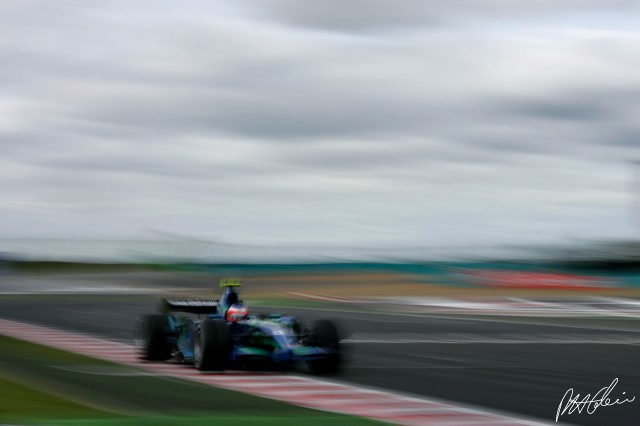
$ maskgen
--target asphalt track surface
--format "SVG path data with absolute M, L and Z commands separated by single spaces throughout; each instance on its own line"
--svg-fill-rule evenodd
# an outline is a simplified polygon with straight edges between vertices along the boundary
M 593 394 L 619 377 L 619 382 L 611 394 L 612 399 L 637 396 L 636 401 L 620 405 L 598 408 L 593 414 L 575 413 L 560 417 L 561 422 L 585 425 L 640 425 L 640 343 L 640 329 L 638 320 L 622 319 L 598 320 L 594 319 L 576 320 L 487 318 L 434 315 L 377 314 L 344 310 L 330 312 L 316 309 L 273 309 L 253 309 L 254 313 L 281 311 L 298 316 L 302 319 L 332 318 L 340 324 L 346 337 L 347 366 L 337 379 L 362 385 L 466 403 L 534 417 L 553 423 L 562 396 L 570 387 L 582 395 Z M 131 340 L 133 323 L 141 314 L 154 312 L 158 301 L 138 297 L 101 299 L 94 296 L 88 299 L 66 300 L 0 300 L 0 317 L 53 326 L 69 330 L 89 333 L 115 340 Z

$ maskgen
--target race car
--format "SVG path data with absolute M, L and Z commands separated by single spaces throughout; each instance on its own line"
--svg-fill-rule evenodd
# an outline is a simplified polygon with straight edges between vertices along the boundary
M 151 361 L 165 361 L 171 359 L 181 362 L 194 364 L 197 369 L 205 371 L 244 368 L 258 366 L 272 366 L 285 367 L 305 363 L 312 372 L 323 374 L 338 372 L 341 363 L 339 334 L 335 324 L 329 320 L 311 321 L 303 329 L 298 320 L 292 316 L 274 314 L 268 315 L 250 316 L 247 308 L 239 297 L 238 289 L 242 283 L 237 279 L 222 279 L 219 284 L 224 290 L 220 299 L 163 299 L 161 306 L 161 314 L 144 315 L 136 328 L 136 340 L 141 358 Z

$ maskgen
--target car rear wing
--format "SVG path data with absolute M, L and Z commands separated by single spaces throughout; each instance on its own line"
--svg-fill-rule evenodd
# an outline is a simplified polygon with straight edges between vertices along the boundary
M 221 288 L 232 287 L 240 287 L 242 284 L 242 280 L 239 278 L 222 278 L 219 283 L 219 284 Z
M 218 304 L 218 300 L 206 299 L 164 299 L 161 305 L 161 309 L 164 313 L 175 312 L 184 312 L 198 314 L 205 314 L 216 313 Z

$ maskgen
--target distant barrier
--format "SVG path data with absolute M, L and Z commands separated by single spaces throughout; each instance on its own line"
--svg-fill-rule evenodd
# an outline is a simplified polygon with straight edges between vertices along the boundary
M 604 290 L 614 288 L 640 288 L 640 270 L 623 272 L 600 269 L 595 269 L 585 272 L 581 268 L 569 267 L 562 264 L 550 265 L 533 262 L 512 263 L 486 262 L 464 263 L 460 262 L 432 263 L 340 263 L 280 264 L 199 264 L 165 265 L 164 268 L 176 269 L 186 271 L 208 273 L 224 276 L 279 275 L 308 275 L 342 273 L 379 274 L 399 274 L 415 282 L 456 287 L 564 290 Z
M 468 279 L 472 284 L 483 287 L 505 288 L 548 289 L 579 290 L 589 290 L 608 289 L 614 287 L 619 287 L 622 283 L 618 280 L 605 277 L 591 276 L 562 273 L 541 272 L 501 271 L 475 271 L 466 273 Z
M 371 248 L 319 248 L 279 246 L 275 247 L 189 239 L 156 233 L 149 236 L 157 239 L 141 239 L 124 241 L 108 240 L 22 239 L 0 239 L 0 277 L 7 276 L 15 271 L 28 270 L 15 265 L 28 265 L 45 270 L 56 267 L 81 269 L 83 265 L 102 264 L 102 268 L 126 265 L 215 274 L 219 276 L 246 276 L 268 274 L 316 274 L 335 273 L 400 274 L 414 282 L 457 287 L 597 290 L 612 288 L 640 288 L 640 242 L 605 245 L 594 251 L 572 252 L 550 251 L 546 258 L 524 251 L 521 258 L 526 260 L 488 260 L 493 259 L 509 259 L 494 251 L 478 250 L 483 257 L 473 257 L 474 261 L 450 260 L 455 259 L 470 259 L 470 257 L 454 256 L 455 250 L 446 256 L 444 250 L 434 247 L 393 252 L 394 258 L 389 256 L 389 249 L 378 251 Z M 332 259 L 324 264 L 320 259 Z

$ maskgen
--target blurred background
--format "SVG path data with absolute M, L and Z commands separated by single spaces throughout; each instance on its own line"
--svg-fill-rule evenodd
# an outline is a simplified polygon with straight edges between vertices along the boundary
M 478 379 L 478 389 L 504 381 L 490 392 L 468 396 L 466 402 L 538 416 L 554 411 L 555 394 L 544 408 L 506 397 L 519 394 L 529 401 L 544 399 L 581 380 L 585 387 L 603 386 L 622 373 L 640 389 L 632 354 L 613 342 L 638 343 L 634 333 L 640 313 L 640 120 L 640 3 L 635 1 L 413 1 L 363 0 L 308 2 L 290 0 L 180 1 L 41 1 L 6 0 L 0 6 L 0 316 L 78 328 L 80 322 L 60 320 L 88 315 L 75 302 L 58 298 L 93 295 L 96 312 L 107 312 L 112 298 L 130 298 L 132 304 L 109 323 L 83 330 L 125 340 L 132 320 L 164 294 L 208 295 L 221 277 L 244 277 L 247 302 L 271 306 L 361 309 L 388 313 L 544 317 L 556 327 L 598 327 L 627 335 L 580 337 L 577 342 L 609 342 L 590 354 L 617 358 L 626 371 L 599 371 L 595 359 L 573 362 L 582 352 L 565 352 L 555 371 L 545 345 L 527 354 L 505 351 L 499 368 L 527 359 L 532 369 L 512 375 L 492 370 Z M 374 346 L 404 332 L 388 323 L 374 330 L 368 318 L 349 328 L 356 363 L 365 358 L 372 370 L 352 370 L 349 381 L 456 400 L 471 376 L 441 376 L 452 388 L 426 387 L 423 374 L 465 354 L 430 353 L 434 358 L 412 360 L 404 385 L 379 371 L 402 364 L 408 355 Z M 439 336 L 436 324 L 425 320 L 397 341 L 429 352 L 420 344 L 465 339 Z M 498 330 L 451 327 L 499 343 Z M 597 425 L 633 416 L 623 409 L 608 420 L 582 416 L 579 421 Z M 540 387 L 513 388 L 522 376 L 539 382 Z M 544 339 L 544 343 L 571 340 L 564 332 Z M 578 365 L 569 380 L 560 373 Z M 336 314 L 347 325 L 352 314 Z M 525 326 L 520 336 L 536 334 Z
M 470 262 L 465 269 L 487 262 L 518 261 L 523 271 L 555 263 L 553 272 L 606 274 L 609 287 L 634 284 L 640 237 L 640 169 L 635 112 L 640 105 L 636 2 L 506 2 L 498 0 L 472 6 L 462 1 L 406 2 L 400 8 L 386 1 L 329 2 L 304 6 L 289 0 L 239 1 L 135 2 L 6 2 L 2 5 L 0 156 L 0 256 L 8 262 L 33 261 L 108 263 L 224 264 L 393 263 Z M 494 280 L 484 272 L 480 281 Z M 479 281 L 467 273 L 465 281 Z
M 7 239 L 35 239 L 29 252 L 63 258 L 80 253 L 113 258 L 108 241 L 121 250 L 116 254 L 167 254 L 164 248 L 135 243 L 149 239 L 175 241 L 171 256 L 247 258 L 303 258 L 427 258 L 528 245 L 561 246 L 584 240 L 587 250 L 593 241 L 637 241 L 640 236 L 640 179 L 636 111 L 640 105 L 636 2 L 507 2 L 498 0 L 472 6 L 463 1 L 407 2 L 401 7 L 386 1 L 327 2 L 302 7 L 296 0 L 241 1 L 229 2 L 77 2 L 7 1 L 2 6 L 0 137 L 2 141 L 0 229 L 3 250 L 23 252 L 28 244 Z M 187 240 L 216 242 L 209 252 Z

